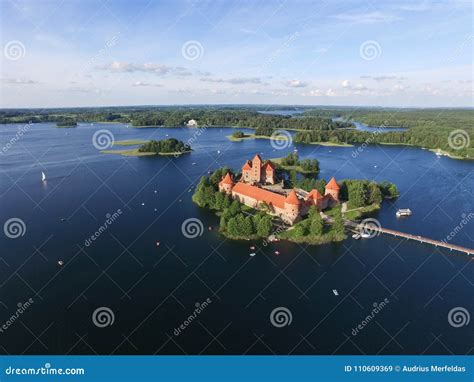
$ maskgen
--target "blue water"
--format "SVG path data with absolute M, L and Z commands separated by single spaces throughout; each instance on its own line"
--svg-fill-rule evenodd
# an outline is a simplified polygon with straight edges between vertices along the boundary
M 374 215 L 382 226 L 442 240 L 473 210 L 474 163 L 439 157 L 426 150 L 400 146 L 370 146 L 354 155 L 356 148 L 301 145 L 275 151 L 268 140 L 228 141 L 232 128 L 210 128 L 196 138 L 196 129 L 128 128 L 123 124 L 82 124 L 72 129 L 58 129 L 52 124 L 35 124 L 0 157 L 1 222 L 14 217 L 25 221 L 26 234 L 13 240 L 1 234 L 0 277 L 0 323 L 6 322 L 17 309 L 17 304 L 32 298 L 34 303 L 0 334 L 0 352 L 15 354 L 274 354 L 467 354 L 472 347 L 473 336 L 469 326 L 453 328 L 446 319 L 451 308 L 462 307 L 474 313 L 472 259 L 467 255 L 386 236 L 356 241 L 349 237 L 344 243 L 311 246 L 280 242 L 265 246 L 260 242 L 228 241 L 217 232 L 219 218 L 192 203 L 190 189 L 208 172 L 225 165 L 237 168 L 258 152 L 265 158 L 280 157 L 297 148 L 301 157 L 319 159 L 322 178 L 363 178 L 396 183 L 402 196 L 396 200 L 384 202 L 382 209 Z M 92 144 L 93 133 L 100 129 L 108 129 L 116 140 L 174 137 L 186 141 L 194 137 L 193 153 L 177 158 L 141 158 L 102 154 Z M 185 239 L 180 226 L 188 218 L 199 218 L 205 227 L 201 237 Z M 93 324 L 92 313 L 99 307 L 109 307 L 114 313 L 114 324 L 101 329 Z M 270 313 L 277 307 L 287 307 L 293 317 L 290 325 L 278 329 L 270 323 Z M 468 221 L 450 241 L 473 248 L 473 221 Z M 124 212 L 88 247 L 84 243 L 118 208 Z M 374 302 L 390 301 L 355 337 L 351 332 L 372 311 Z M 178 336 L 173 333 L 204 300 L 212 301 Z M 1 146 L 15 137 L 19 125 L 0 125 Z M 408 219 L 395 219 L 397 208 L 410 208 L 414 214 Z M 257 245 L 257 256 L 249 258 L 250 246 Z M 41 170 L 47 174 L 47 183 L 41 183 Z

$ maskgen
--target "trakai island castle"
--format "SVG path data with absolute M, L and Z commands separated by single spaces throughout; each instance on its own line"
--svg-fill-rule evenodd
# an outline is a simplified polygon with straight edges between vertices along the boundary
M 257 154 L 252 161 L 246 161 L 242 168 L 242 174 L 239 182 L 234 182 L 230 173 L 226 174 L 219 183 L 219 190 L 228 194 L 242 203 L 256 209 L 266 209 L 268 213 L 279 217 L 287 223 L 292 224 L 308 213 L 309 208 L 314 205 L 318 210 L 322 210 L 339 202 L 339 196 L 340 188 L 335 179 L 333 177 L 326 186 L 324 197 L 318 190 L 314 189 L 309 192 L 299 189 L 284 189 L 281 183 L 277 180 L 276 167 L 270 160 L 262 161 L 261 157 Z

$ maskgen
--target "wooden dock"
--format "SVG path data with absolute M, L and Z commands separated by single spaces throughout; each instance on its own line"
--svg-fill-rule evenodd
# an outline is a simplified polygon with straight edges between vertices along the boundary
M 468 248 L 453 244 L 448 243 L 443 241 L 439 241 L 417 235 L 414 235 L 398 231 L 377 226 L 374 224 L 365 224 L 357 223 L 350 221 L 345 221 L 346 226 L 348 226 L 354 229 L 358 232 L 363 232 L 365 227 L 368 231 L 377 232 L 390 235 L 397 237 L 404 238 L 408 240 L 412 240 L 432 245 L 436 247 L 441 247 L 446 248 L 452 251 L 453 250 L 468 254 L 469 255 L 474 255 L 474 249 Z

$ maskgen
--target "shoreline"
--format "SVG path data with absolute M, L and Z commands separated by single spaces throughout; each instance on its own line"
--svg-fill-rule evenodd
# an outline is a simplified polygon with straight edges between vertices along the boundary
M 192 150 L 180 152 L 165 153 L 161 152 L 158 153 L 154 152 L 141 152 L 137 150 L 139 149 L 124 149 L 122 150 L 101 150 L 100 153 L 107 154 L 113 154 L 125 156 L 132 156 L 136 157 L 149 156 L 180 156 L 189 153 L 191 153 Z

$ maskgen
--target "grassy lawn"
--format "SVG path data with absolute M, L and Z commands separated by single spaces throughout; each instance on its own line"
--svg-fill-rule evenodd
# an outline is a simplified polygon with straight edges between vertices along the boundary
M 134 149 L 114 150 L 104 150 L 100 151 L 101 153 L 108 154 L 117 154 L 125 156 L 134 156 L 138 157 L 145 156 L 157 156 L 155 155 L 164 156 L 179 156 L 188 153 L 192 152 L 190 151 L 180 152 L 164 153 L 146 152 L 142 152 L 138 151 L 138 148 Z
M 272 158 L 271 161 L 276 164 L 282 169 L 287 171 L 291 171 L 293 170 L 299 173 L 303 174 L 307 174 L 309 175 L 318 173 L 318 171 L 311 171 L 305 170 L 300 166 L 298 165 L 294 166 L 286 165 L 282 165 L 281 162 L 284 158 Z
M 115 141 L 113 145 L 114 146 L 126 146 L 139 145 L 144 144 L 148 142 L 147 140 L 122 140 L 120 141 Z

